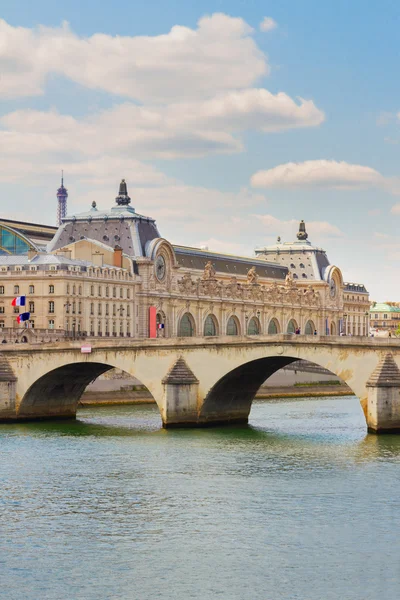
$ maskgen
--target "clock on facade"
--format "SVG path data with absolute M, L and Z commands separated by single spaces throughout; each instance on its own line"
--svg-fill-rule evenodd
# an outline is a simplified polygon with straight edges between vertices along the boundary
M 164 257 L 161 255 L 159 255 L 156 260 L 155 265 L 155 273 L 158 280 L 161 281 L 165 278 L 166 272 L 166 265 Z
M 333 299 L 336 295 L 336 283 L 334 279 L 332 279 L 330 283 L 329 290 L 330 288 L 330 295 Z

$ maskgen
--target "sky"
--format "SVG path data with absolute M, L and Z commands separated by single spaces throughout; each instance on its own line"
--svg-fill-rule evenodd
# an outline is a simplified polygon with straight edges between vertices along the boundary
M 310 242 L 325 249 L 331 262 L 341 268 L 346 281 L 365 284 L 373 301 L 399 301 L 400 223 L 400 5 L 398 0 L 362 1 L 279 0 L 206 0 L 196 3 L 185 0 L 114 1 L 94 0 L 59 2 L 44 0 L 11 2 L 0 0 L 0 203 L 2 216 L 55 225 L 57 189 L 62 168 L 68 193 L 68 213 L 86 211 L 94 199 L 102 209 L 113 205 L 121 177 L 126 179 L 133 206 L 139 213 L 155 218 L 161 235 L 173 243 L 207 247 L 215 251 L 253 255 L 255 248 L 274 243 L 278 235 L 285 241 L 294 241 L 300 218 L 306 221 Z

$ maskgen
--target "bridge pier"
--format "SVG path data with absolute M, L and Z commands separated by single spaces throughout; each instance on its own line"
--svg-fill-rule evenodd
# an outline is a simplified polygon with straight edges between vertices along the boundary
M 166 376 L 162 381 L 163 387 L 163 394 L 161 412 L 163 427 L 192 427 L 198 425 L 198 411 L 197 407 L 199 382 L 183 358 L 179 358 Z
M 17 379 L 7 361 L 2 357 L 0 357 L 0 422 L 4 420 L 11 420 L 16 418 L 16 383 Z
M 400 433 L 400 371 L 391 353 L 386 353 L 381 359 L 366 384 L 368 392 L 367 413 L 367 424 L 369 432 L 378 434 L 383 433 Z

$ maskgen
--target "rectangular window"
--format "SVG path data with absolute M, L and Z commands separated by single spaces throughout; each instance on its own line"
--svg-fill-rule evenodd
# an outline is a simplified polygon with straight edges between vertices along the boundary
M 4 320 L 0 320 L 0 328 L 4 328 L 5 327 L 5 323 Z
M 4 306 L 0 306 L 0 313 L 3 314 L 5 313 L 5 308 Z
M 34 313 L 35 311 L 35 307 L 34 302 L 29 302 L 29 311 L 30 313 Z
M 19 294 L 19 285 L 15 285 L 14 288 L 14 294 L 17 294 L 15 295 Z
M 34 328 L 35 324 L 34 320 L 30 320 L 29 323 L 30 328 Z
M 55 309 L 55 305 L 54 301 L 49 301 L 49 313 L 54 313 Z
M 54 320 L 49 320 L 48 323 L 48 328 L 50 329 L 54 329 Z
M 4 286 L 0 286 L 0 294 L 4 294 L 5 293 L 4 290 Z
M 384 314 L 384 319 L 387 319 L 387 314 Z
M 49 285 L 49 294 L 53 294 L 54 292 L 54 285 Z
M 30 294 L 34 294 L 35 290 L 33 285 L 30 285 L 29 288 L 29 292 Z
M 15 306 L 13 310 L 13 311 L 15 314 L 19 314 L 19 307 Z

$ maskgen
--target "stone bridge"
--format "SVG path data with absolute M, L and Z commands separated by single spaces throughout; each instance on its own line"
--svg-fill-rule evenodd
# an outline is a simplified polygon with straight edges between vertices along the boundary
M 299 359 L 310 361 L 327 369 L 345 381 L 360 400 L 369 430 L 375 432 L 400 431 L 400 343 L 396 339 L 360 338 L 328 336 L 297 336 L 281 335 L 205 338 L 157 339 L 153 340 L 103 339 L 88 339 L 85 343 L 91 346 L 91 353 L 82 353 L 81 342 L 64 342 L 48 344 L 4 344 L 0 353 L 0 421 L 8 421 L 75 417 L 79 400 L 86 386 L 102 373 L 114 367 L 118 368 L 136 377 L 149 389 L 158 405 L 164 427 L 205 425 L 247 422 L 253 398 L 263 382 L 277 370 Z

